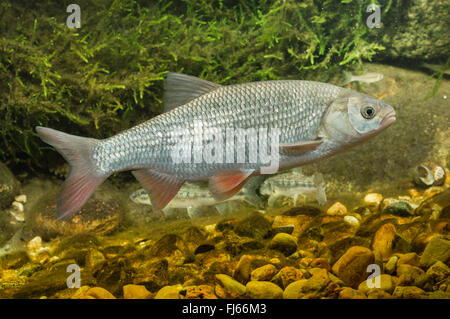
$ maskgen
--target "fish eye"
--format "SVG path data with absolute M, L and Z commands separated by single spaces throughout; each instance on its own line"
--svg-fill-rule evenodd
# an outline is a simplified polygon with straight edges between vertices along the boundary
M 375 116 L 376 112 L 374 107 L 370 105 L 366 105 L 362 107 L 360 111 L 362 116 L 366 119 L 371 119 Z

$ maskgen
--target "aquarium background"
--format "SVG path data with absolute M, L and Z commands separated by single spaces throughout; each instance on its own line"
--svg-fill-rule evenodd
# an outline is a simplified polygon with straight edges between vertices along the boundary
M 449 177 L 429 185 L 421 183 L 421 166 L 450 173 L 449 87 L 450 3 L 444 0 L 382 1 L 141 1 L 123 0 L 19 1 L 3 0 L 0 5 L 0 249 L 0 298 L 7 298 L 425 298 L 449 298 L 450 206 Z M 163 78 L 168 71 L 189 74 L 224 85 L 264 80 L 301 79 L 332 83 L 373 96 L 395 107 L 398 119 L 393 126 L 365 144 L 302 169 L 307 176 L 322 172 L 327 188 L 327 204 L 321 207 L 314 199 L 295 204 L 288 198 L 278 201 L 276 207 L 255 208 L 244 203 L 230 203 L 224 216 L 210 206 L 191 217 L 182 208 L 167 213 L 153 211 L 150 206 L 133 203 L 128 196 L 140 187 L 129 172 L 116 174 L 100 187 L 79 214 L 69 221 L 58 221 L 55 215 L 55 198 L 69 167 L 58 153 L 39 139 L 33 128 L 39 124 L 76 135 L 106 138 L 162 113 Z M 382 273 L 381 288 L 369 289 L 366 282 L 368 264 L 379 264 Z M 370 83 L 356 81 L 346 84 L 345 72 L 361 76 L 371 72 L 384 75 L 382 80 Z M 81 12 L 80 28 L 69 28 L 67 6 L 72 3 L 79 5 Z M 69 265 L 78 265 L 81 270 L 81 288 L 67 287 Z M 367 8 L 373 3 L 380 7 L 380 26 L 369 27 L 373 12 Z

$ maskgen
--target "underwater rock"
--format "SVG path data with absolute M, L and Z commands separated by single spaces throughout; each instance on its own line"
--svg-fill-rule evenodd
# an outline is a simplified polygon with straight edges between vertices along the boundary
M 418 279 L 422 277 L 425 273 L 421 268 L 407 264 L 397 265 L 396 273 L 399 279 L 397 285 L 400 286 L 406 286 L 415 285 Z
M 240 236 L 245 236 L 261 240 L 266 237 L 267 237 L 272 227 L 271 223 L 265 218 L 262 214 L 254 212 L 248 217 L 237 223 L 235 230 L 236 234 Z
M 271 281 L 273 282 L 284 289 L 285 288 L 293 282 L 303 279 L 304 277 L 303 273 L 298 269 L 294 267 L 290 266 L 285 266 L 287 267 L 284 267 L 273 277 Z
M 348 287 L 345 287 L 341 289 L 339 293 L 339 299 L 367 299 L 367 297 L 365 293 L 361 291 L 353 289 Z
M 283 295 L 283 291 L 280 287 L 273 283 L 268 281 L 249 281 L 246 286 L 246 294 L 249 298 L 254 299 L 281 299 Z
M 293 226 L 293 230 L 291 234 L 293 236 L 297 238 L 302 235 L 304 231 L 308 229 L 310 223 L 313 219 L 313 217 L 306 215 L 289 216 L 281 215 L 277 215 L 274 219 L 272 226 L 274 228 L 286 226 Z
M 327 213 L 329 215 L 343 215 L 347 214 L 347 209 L 344 205 L 339 202 L 335 202 L 333 205 L 328 208 Z
M 324 269 L 319 269 L 308 279 L 303 279 L 293 282 L 286 287 L 283 293 L 283 299 L 296 299 L 313 298 L 317 298 L 321 297 L 331 280 L 328 275 L 328 272 Z
M 404 201 L 397 201 L 391 204 L 390 204 L 383 209 L 383 214 L 393 215 L 395 216 L 406 217 L 413 216 L 414 212 L 410 204 Z
M 186 258 L 190 255 L 190 251 L 186 243 L 182 238 L 177 235 L 173 234 L 167 234 L 162 237 L 151 247 L 150 254 L 155 257 L 166 257 L 170 263 L 177 265 L 183 264 Z
M 0 268 L 5 269 L 15 269 L 19 268 L 23 266 L 30 261 L 29 257 L 25 251 L 13 251 L 0 256 Z
M 392 295 L 380 289 L 375 288 L 370 290 L 367 296 L 368 299 L 392 299 Z
M 179 285 L 168 286 L 162 287 L 156 294 L 154 298 L 155 299 L 183 299 L 183 297 L 180 293 L 181 289 L 182 291 L 182 286 L 178 284 Z
M 106 201 L 95 199 L 90 199 L 86 204 L 72 219 L 64 220 L 59 220 L 56 216 L 56 205 L 53 198 L 50 204 L 40 206 L 40 208 L 29 208 L 34 213 L 26 215 L 26 220 L 34 233 L 40 235 L 44 240 L 48 240 L 57 236 L 68 236 L 78 234 L 89 233 L 99 235 L 104 235 L 110 233 L 116 229 L 120 223 L 122 219 L 121 209 L 118 201 L 112 200 Z
M 450 269 L 447 265 L 440 261 L 438 261 L 431 266 L 430 267 L 426 272 L 427 277 L 428 281 L 432 284 L 435 284 L 444 280 L 449 277 L 450 273 Z
M 198 285 L 200 286 L 188 287 L 186 289 L 185 299 L 218 299 L 214 292 L 214 287 L 207 285 Z
M 86 256 L 85 265 L 85 266 L 89 268 L 94 272 L 100 268 L 102 267 L 106 260 L 104 255 L 103 254 L 103 253 L 96 249 L 90 249 Z
M 400 255 L 398 259 L 397 266 L 404 264 L 406 264 L 414 266 L 419 266 L 420 262 L 420 258 L 418 254 L 413 252 L 412 253 L 408 253 Z
M 294 225 L 286 225 L 284 226 L 273 227 L 270 234 L 275 235 L 279 233 L 283 233 L 292 234 L 294 230 Z
M 375 257 L 371 250 L 365 247 L 355 246 L 348 249 L 340 259 L 333 265 L 332 270 L 334 274 L 335 274 L 349 286 L 355 288 L 364 280 L 368 277 L 367 266 L 374 263 Z
M 331 267 L 327 259 L 325 258 L 316 258 L 311 262 L 310 266 L 314 268 L 322 268 L 328 270 L 326 271 L 331 271 Z
M 421 257 L 420 262 L 420 267 L 428 267 L 435 263 L 435 262 L 440 261 L 446 263 L 450 260 L 450 241 L 440 237 L 441 236 L 434 236 L 431 240 L 427 245 Z
M 373 239 L 372 248 L 374 251 L 378 251 L 381 255 L 385 262 L 390 256 L 392 251 L 393 242 L 395 238 L 396 234 L 396 230 L 395 226 L 391 223 L 386 223 L 379 228 L 376 232 Z
M 446 174 L 445 169 L 441 166 L 434 163 L 426 163 L 418 166 L 414 169 L 413 176 L 414 181 L 418 186 L 427 187 L 434 185 L 435 186 L 440 186 L 444 184 L 446 178 Z
M 246 283 L 250 280 L 251 272 L 251 263 L 254 258 L 253 256 L 247 255 L 242 255 L 233 273 L 233 277 L 237 280 L 242 283 Z
M 417 287 L 413 286 L 397 286 L 394 291 L 392 295 L 394 298 L 405 299 L 425 299 L 429 296 L 428 295 L 425 291 Z
M 216 274 L 215 276 L 217 280 L 218 285 L 216 285 L 215 291 L 217 295 L 222 298 L 232 298 L 230 299 L 240 298 L 244 296 L 246 292 L 246 286 L 235 280 L 231 277 L 227 275 L 223 274 Z
M 10 206 L 13 201 L 15 196 L 18 195 L 20 184 L 19 182 L 11 172 L 6 165 L 0 162 L 0 209 L 6 208 Z
M 288 234 L 284 233 L 278 233 L 278 234 L 274 236 L 269 244 L 269 248 L 282 252 L 285 256 L 289 256 L 297 250 L 297 243 L 296 239 L 292 236 Z
M 169 273 L 168 270 L 168 261 L 163 258 L 154 258 L 156 259 L 146 260 L 143 262 L 132 266 L 132 269 L 135 274 L 134 275 L 132 281 L 133 284 L 144 285 L 147 289 L 151 291 L 155 291 L 168 284 Z
M 123 286 L 123 298 L 126 299 L 150 299 L 154 296 L 142 285 L 136 285 L 131 284 Z
M 370 288 L 368 285 L 368 280 L 365 280 L 359 284 L 358 289 L 360 291 L 367 295 L 368 294 L 369 294 L 372 289 L 380 289 L 390 294 L 392 293 L 394 289 L 394 285 L 391 276 L 387 274 L 382 274 L 375 278 L 371 279 L 372 284 L 376 284 L 379 279 L 379 284 L 380 285 L 375 288 Z
M 343 220 L 350 225 L 354 227 L 359 227 L 360 223 L 358 219 L 354 216 L 346 215 Z
M 105 289 L 101 287 L 92 287 L 94 288 L 90 288 L 83 296 L 83 294 L 78 298 L 81 299 L 117 299 L 115 296 Z
M 377 193 L 370 193 L 366 195 L 363 200 L 364 204 L 372 211 L 377 211 L 380 206 L 381 202 L 383 201 L 383 197 L 381 194 Z
M 267 265 L 257 268 L 251 272 L 251 281 L 270 281 L 277 272 L 277 270 L 275 266 L 271 264 L 267 264 Z
M 388 274 L 392 275 L 395 272 L 396 268 L 399 258 L 398 256 L 392 256 L 386 263 L 384 267 L 384 271 Z

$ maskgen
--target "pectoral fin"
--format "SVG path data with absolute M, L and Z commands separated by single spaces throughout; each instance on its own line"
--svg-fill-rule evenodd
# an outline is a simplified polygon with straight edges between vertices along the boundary
M 213 195 L 219 200 L 225 200 L 235 195 L 243 187 L 245 183 L 247 178 L 252 174 L 254 170 L 232 170 L 228 171 L 225 171 L 215 175 L 210 178 L 210 189 Z
M 280 154 L 291 155 L 299 155 L 303 153 L 309 152 L 314 150 L 323 143 L 322 139 L 316 139 L 318 140 L 302 141 L 303 142 L 288 143 L 280 144 Z
M 181 180 L 171 175 L 164 174 L 150 169 L 144 169 L 131 172 L 136 178 L 147 191 L 149 195 L 150 199 L 152 203 L 153 209 L 160 210 L 164 208 L 172 199 L 177 193 L 183 184 L 185 180 Z

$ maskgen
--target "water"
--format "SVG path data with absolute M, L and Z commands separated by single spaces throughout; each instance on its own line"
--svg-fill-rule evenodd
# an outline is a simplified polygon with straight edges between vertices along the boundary
M 7 0 L 0 7 L 0 116 L 0 298 L 226 298 L 450 298 L 449 265 L 450 194 L 449 63 L 448 10 L 442 10 L 443 0 L 400 2 L 378 0 L 381 10 L 366 10 L 370 2 L 337 1 L 319 6 L 312 1 L 289 1 L 204 3 L 193 1 L 154 4 L 143 1 L 79 1 L 67 12 L 68 2 L 33 3 Z M 56 197 L 68 170 L 64 158 L 39 140 L 33 129 L 39 124 L 77 135 L 104 139 L 163 112 L 163 74 L 168 71 L 189 74 L 223 85 L 265 80 L 302 79 L 343 85 L 346 72 L 361 76 L 370 73 L 382 74 L 381 80 L 345 84 L 348 89 L 370 95 L 394 107 L 397 120 L 391 127 L 367 142 L 301 169 L 308 178 L 319 172 L 325 179 L 327 203 L 319 205 L 315 197 L 282 197 L 272 206 L 267 205 L 268 197 L 256 192 L 264 205 L 258 208 L 240 200 L 206 206 L 154 211 L 151 206 L 133 203 L 128 196 L 141 187 L 129 172 L 115 174 L 99 187 L 79 213 L 69 220 L 59 221 L 56 217 Z M 445 169 L 447 177 L 427 187 L 414 184 L 414 169 L 421 164 Z M 367 265 L 381 272 L 381 290 L 369 289 Z M 318 286 L 309 292 L 301 287 L 306 283 Z M 25 193 L 26 200 L 14 197 Z

